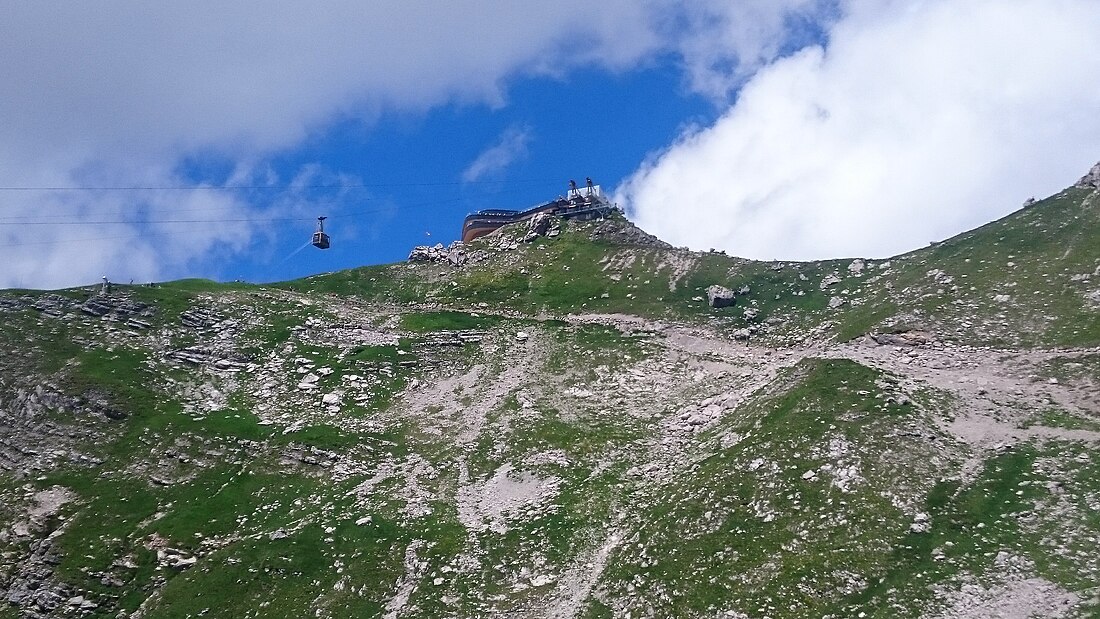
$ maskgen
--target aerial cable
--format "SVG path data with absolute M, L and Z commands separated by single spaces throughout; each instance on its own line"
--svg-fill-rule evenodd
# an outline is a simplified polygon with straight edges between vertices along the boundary
M 189 219 L 123 219 L 82 221 L 78 220 L 66 221 L 28 221 L 26 216 L 16 220 L 16 216 L 0 217 L 0 226 L 69 226 L 92 225 L 140 225 L 185 224 L 236 223 L 260 223 L 313 221 L 314 217 L 264 217 Z M 452 198 L 414 203 L 396 204 L 391 207 L 352 210 L 330 216 L 334 219 L 395 212 L 405 209 L 448 204 L 463 201 L 463 197 Z M 56 215 L 46 217 L 61 217 L 70 215 Z
M 0 245 L 0 249 L 15 247 L 104 241 L 119 240 L 135 240 L 153 236 L 171 236 L 187 234 L 194 234 L 194 230 L 182 230 L 178 231 L 142 233 L 124 236 L 113 236 L 70 239 L 58 239 L 23 242 Z M 331 216 L 327 218 L 345 218 L 363 215 L 387 213 L 407 207 L 426 206 L 460 201 L 461 197 L 447 200 L 408 204 L 392 208 L 365 210 L 360 210 Z M 47 225 L 63 225 L 74 226 L 90 223 L 97 225 L 93 222 L 4 222 L 0 221 L 0 226 L 6 225 L 19 226 L 28 224 Z M 217 223 L 229 221 L 270 221 L 262 219 L 248 219 L 246 220 L 192 220 L 198 223 Z M 134 224 L 165 223 L 161 221 L 128 221 L 119 223 L 115 225 Z M 312 217 L 304 218 L 285 218 L 285 221 L 314 221 Z M 109 225 L 103 222 L 101 225 Z
M 334 190 L 394 187 L 433 187 L 479 185 L 494 185 L 558 183 L 560 179 L 526 179 L 491 181 L 406 182 L 396 183 L 355 183 L 331 185 L 311 185 L 289 186 L 261 185 L 212 185 L 118 186 L 0 186 L 0 191 L 20 192 L 104 191 L 280 191 L 287 192 L 326 189 Z
M 267 222 L 308 221 L 312 218 L 245 218 L 211 219 L 161 220 L 113 220 L 91 221 L 49 222 L 37 222 L 33 221 L 17 222 L 0 222 L 0 225 L 23 226 L 55 226 L 106 225 L 148 225 L 171 224 L 220 223 Z
M 89 238 L 65 239 L 57 239 L 42 241 L 36 241 L 22 242 L 10 244 L 0 245 L 0 249 L 28 246 L 65 244 L 91 242 L 95 242 L 121 240 L 136 240 L 151 237 L 193 235 L 193 231 L 179 231 L 175 232 L 159 232 L 122 236 L 99 237 Z

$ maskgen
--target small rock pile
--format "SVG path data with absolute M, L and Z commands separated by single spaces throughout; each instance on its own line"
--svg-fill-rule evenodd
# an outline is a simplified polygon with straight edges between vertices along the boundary
M 423 245 L 414 247 L 408 258 L 408 262 L 419 263 L 447 263 L 455 267 L 461 266 L 467 262 L 467 256 L 464 243 L 460 241 L 455 241 L 446 247 L 441 243 L 431 246 Z

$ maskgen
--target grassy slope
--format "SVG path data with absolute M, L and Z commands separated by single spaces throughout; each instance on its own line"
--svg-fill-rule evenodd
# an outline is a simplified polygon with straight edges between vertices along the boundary
M 1100 194 L 1080 189 L 1070 189 L 999 220 L 925 249 L 899 257 L 896 275 L 891 278 L 896 302 L 939 330 L 984 342 L 1032 346 L 1072 345 L 1083 346 L 1100 344 L 1100 308 L 1086 305 L 1084 294 L 1100 286 Z M 938 285 L 927 273 L 936 268 L 954 280 Z
M 626 246 L 592 236 L 598 224 L 566 222 L 564 234 L 554 239 L 541 238 L 510 252 L 489 248 L 494 239 L 479 239 L 471 248 L 492 254 L 491 259 L 453 272 L 444 267 L 399 265 L 359 269 L 287 283 L 288 288 L 303 291 L 337 293 L 400 303 L 434 301 L 473 307 L 481 303 L 530 313 L 621 312 L 650 317 L 714 323 L 727 331 L 767 323 L 766 332 L 777 341 L 792 343 L 811 338 L 850 339 L 875 330 L 927 328 L 946 338 L 980 344 L 1038 346 L 1086 346 L 1100 343 L 1100 318 L 1096 307 L 1085 303 L 1085 294 L 1098 287 L 1100 262 L 1100 200 L 1094 191 L 1070 189 L 995 222 L 927 248 L 884 261 L 869 261 L 861 274 L 848 271 L 851 260 L 773 263 L 749 261 L 714 253 L 692 254 L 683 250 Z M 714 310 L 698 299 L 712 283 L 750 291 L 733 307 Z M 502 234 L 518 239 L 523 230 L 518 227 Z M 839 282 L 823 287 L 823 279 L 838 276 Z M 832 297 L 844 302 L 839 308 L 828 308 Z M 753 308 L 756 316 L 747 320 L 744 309 Z

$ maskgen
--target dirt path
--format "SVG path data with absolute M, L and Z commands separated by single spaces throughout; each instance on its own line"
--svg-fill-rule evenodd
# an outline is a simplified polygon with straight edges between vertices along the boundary
M 1100 419 L 1100 401 L 1085 397 L 1071 385 L 1038 381 L 1032 372 L 1034 360 L 1089 351 L 1029 352 L 1020 353 L 963 348 L 923 348 L 915 349 L 880 346 L 866 341 L 833 347 L 824 352 L 826 356 L 846 358 L 886 370 L 910 380 L 916 385 L 924 384 L 949 392 L 960 400 L 957 415 L 944 427 L 954 435 L 972 445 L 981 447 L 1038 438 L 1100 442 L 1100 431 L 1051 427 L 1036 424 L 1035 414 L 1044 410 L 1059 409 L 1087 419 Z
M 620 329 L 653 331 L 662 333 L 664 345 L 673 350 L 727 363 L 733 371 L 744 370 L 753 373 L 749 392 L 766 384 L 781 370 L 809 357 L 844 358 L 887 371 L 902 377 L 914 389 L 931 387 L 951 393 L 960 402 L 957 414 L 944 426 L 950 433 L 970 445 L 982 448 L 1036 438 L 1100 442 L 1100 431 L 1041 426 L 1035 418 L 1039 412 L 1059 409 L 1088 420 L 1100 422 L 1100 400 L 1089 381 L 1065 384 L 1041 379 L 1037 376 L 1037 365 L 1050 360 L 1100 354 L 1100 348 L 1048 350 L 1008 351 L 949 345 L 910 347 L 882 346 L 867 338 L 851 343 L 776 349 L 727 339 L 718 334 L 701 329 L 668 326 L 660 322 L 623 314 L 581 314 L 568 317 L 576 323 L 593 322 L 614 325 Z

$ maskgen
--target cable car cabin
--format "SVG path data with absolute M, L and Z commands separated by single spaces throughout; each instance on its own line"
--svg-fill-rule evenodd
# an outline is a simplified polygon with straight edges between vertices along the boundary
M 313 234 L 311 244 L 320 249 L 328 249 L 330 246 L 330 239 L 328 234 L 323 231 L 323 220 L 327 218 L 323 216 L 318 218 L 318 228 Z

